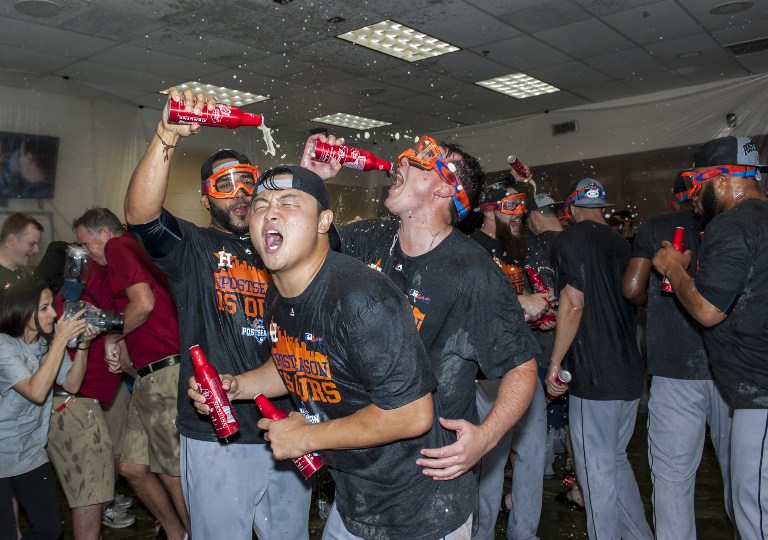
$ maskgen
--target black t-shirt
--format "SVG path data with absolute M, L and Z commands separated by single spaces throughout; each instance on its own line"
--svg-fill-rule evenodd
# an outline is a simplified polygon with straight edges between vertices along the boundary
M 481 247 L 458 230 L 454 230 L 439 244 L 429 252 L 417 257 L 407 257 L 400 249 L 398 238 L 399 219 L 361 221 L 341 228 L 342 251 L 385 273 L 409 299 L 423 343 L 438 381 L 438 397 L 447 418 L 478 422 L 474 382 L 480 369 L 489 379 L 498 378 L 534 357 L 539 349 L 524 320 L 523 313 L 514 290 L 500 270 Z
M 188 381 L 194 372 L 188 349 L 198 343 L 209 361 L 220 374 L 240 374 L 258 367 L 270 357 L 267 328 L 264 322 L 264 298 L 271 279 L 248 237 L 224 233 L 211 228 L 202 228 L 176 217 L 182 236 L 169 255 L 154 260 L 167 277 L 179 318 L 181 362 L 179 384 L 177 429 L 184 436 L 195 440 L 218 441 L 211 419 L 198 413 L 187 395 Z M 240 401 L 232 404 L 240 426 L 240 431 L 228 439 L 230 443 L 264 443 L 262 432 L 255 426 L 261 417 L 253 401 Z M 290 410 L 289 399 L 275 401 L 283 409 Z
M 649 374 L 676 379 L 699 380 L 711 379 L 712 376 L 701 333 L 701 327 L 682 306 L 675 295 L 661 292 L 662 275 L 652 269 L 649 279 L 647 297 L 647 306 L 648 312 L 646 328 L 647 370 Z M 651 217 L 640 226 L 633 243 L 632 257 L 652 260 L 664 240 L 672 242 L 676 227 L 685 227 L 684 243 L 687 250 L 691 250 L 693 257 L 688 271 L 692 274 L 695 272 L 700 242 L 701 224 L 692 211 L 679 211 Z
M 570 348 L 571 356 L 564 365 L 574 376 L 569 388 L 571 394 L 581 398 L 595 400 L 637 400 L 642 392 L 644 369 L 636 343 L 636 320 L 634 308 L 621 294 L 621 283 L 630 255 L 630 245 L 608 225 L 588 220 L 570 226 L 557 236 L 553 250 L 553 259 L 556 275 L 556 290 L 561 291 L 567 284 L 584 293 L 584 307 L 579 328 Z
M 704 329 L 704 341 L 708 352 L 716 383 L 730 406 L 737 409 L 764 409 L 768 407 L 768 201 L 748 200 L 719 215 L 710 222 L 706 229 L 699 259 L 700 267 L 695 279 L 697 289 L 709 302 L 722 311 L 729 314 L 724 321 L 713 327 Z
M 11 270 L 0 264 L 0 290 L 8 287 L 17 281 L 26 278 L 30 276 L 30 273 L 25 268 L 21 267 L 15 270 Z
M 507 276 L 511 284 L 513 284 L 518 295 L 523 294 L 525 289 L 526 282 L 524 270 L 522 264 L 509 255 L 498 240 L 477 229 L 469 236 L 489 253 L 505 275 Z
M 304 292 L 293 298 L 282 298 L 273 285 L 267 292 L 267 308 L 273 359 L 297 407 L 313 424 L 347 417 L 371 404 L 388 411 L 404 406 L 432 392 L 437 385 L 428 358 L 413 322 L 413 316 L 408 302 L 390 280 L 356 259 L 330 251 L 321 269 Z M 432 428 L 424 435 L 369 448 L 320 452 L 336 481 L 336 505 L 347 529 L 357 537 L 389 539 L 442 537 L 464 523 L 474 507 L 473 497 L 466 495 L 476 489 L 473 475 L 465 475 L 453 481 L 437 482 L 424 474 L 416 462 L 421 449 L 442 447 L 450 443 L 453 436 L 439 425 L 440 407 L 432 393 L 435 408 Z
M 531 266 L 542 278 L 549 288 L 555 289 L 555 275 L 552 262 L 552 253 L 555 240 L 560 231 L 546 231 L 529 238 L 525 261 L 525 265 Z M 534 329 L 533 333 L 542 351 L 537 358 L 539 367 L 546 369 L 548 367 L 554 342 L 555 330 L 544 330 Z M 555 294 L 559 294 L 559 290 L 555 290 Z

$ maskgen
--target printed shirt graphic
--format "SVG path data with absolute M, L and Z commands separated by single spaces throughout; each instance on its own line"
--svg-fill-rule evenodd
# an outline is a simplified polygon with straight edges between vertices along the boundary
M 520 263 L 508 255 L 499 241 L 478 229 L 477 229 L 469 236 L 489 253 L 490 253 L 493 259 L 515 288 L 517 295 L 525 293 L 526 279 L 523 267 Z
M 438 381 L 438 397 L 448 418 L 460 418 L 477 423 L 474 381 L 480 369 L 488 378 L 497 378 L 534 357 L 538 351 L 538 347 L 524 320 L 517 296 L 500 269 L 476 243 L 456 230 L 431 251 L 418 257 L 409 257 L 401 252 L 397 239 L 399 221 L 395 219 L 361 221 L 341 228 L 342 251 L 368 264 L 378 263 L 383 271 L 406 296 L 413 309 L 420 335 L 428 354 Z
M 402 294 L 383 274 L 371 270 L 362 263 L 342 254 L 330 251 L 321 269 L 304 292 L 295 298 L 281 298 L 273 285 L 267 295 L 269 330 L 273 360 L 297 407 L 312 424 L 347 417 L 371 404 L 385 410 L 402 407 L 432 392 L 436 384 L 426 353 L 412 321 L 409 307 Z M 439 403 L 433 399 L 435 410 L 432 428 L 422 436 L 369 448 L 320 452 L 336 482 L 336 505 L 347 529 L 356 536 L 382 539 L 433 538 L 445 535 L 465 521 L 474 507 L 474 498 L 470 496 L 475 480 L 471 474 L 450 482 L 436 482 L 423 474 L 416 462 L 421 449 L 445 446 L 455 438 L 436 424 L 441 412 Z
M 182 234 L 182 239 L 169 255 L 155 261 L 168 278 L 173 298 L 176 303 L 180 326 L 180 351 L 182 358 L 179 382 L 180 387 L 177 425 L 181 435 L 198 440 L 218 441 L 210 419 L 197 413 L 186 395 L 189 377 L 194 374 L 188 348 L 197 343 L 220 374 L 239 374 L 256 368 L 269 358 L 268 332 L 264 317 L 264 297 L 271 278 L 258 257 L 248 237 L 225 233 L 209 228 L 201 228 L 176 217 Z M 261 416 L 252 402 L 241 401 L 231 404 L 241 426 L 240 432 L 228 439 L 231 443 L 264 443 L 261 432 L 256 425 Z M 272 400 L 285 411 L 290 411 L 289 399 Z

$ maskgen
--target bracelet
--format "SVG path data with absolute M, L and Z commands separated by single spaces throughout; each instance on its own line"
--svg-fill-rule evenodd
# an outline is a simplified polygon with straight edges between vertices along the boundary
M 82 348 L 79 346 L 75 347 L 79 350 L 84 351 L 88 350 L 90 346 L 83 348 Z
M 168 153 L 169 150 L 177 147 L 179 143 L 177 142 L 178 143 L 172 145 L 165 142 L 160 135 L 156 130 L 156 135 L 157 137 L 160 141 L 163 146 L 164 160 L 164 162 L 167 162 L 169 158 Z

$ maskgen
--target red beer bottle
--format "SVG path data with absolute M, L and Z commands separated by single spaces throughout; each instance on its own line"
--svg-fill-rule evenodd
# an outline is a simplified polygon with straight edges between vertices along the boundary
M 563 369 L 559 372 L 555 382 L 558 386 L 564 387 L 568 386 L 572 379 L 572 374 L 568 371 Z M 547 404 L 553 401 L 559 397 L 547 392 L 546 398 Z
M 514 155 L 510 155 L 508 158 L 508 163 L 520 176 L 524 178 L 529 178 L 530 174 L 523 163 Z
M 204 105 L 200 114 L 186 111 L 184 101 L 171 99 L 170 98 L 168 108 L 168 122 L 174 124 L 191 124 L 196 123 L 204 126 L 234 129 L 243 126 L 250 126 L 257 127 L 262 125 L 264 119 L 262 115 L 246 112 L 237 107 L 224 104 L 217 104 L 212 111 Z
M 685 252 L 684 235 L 685 231 L 683 227 L 676 227 L 676 228 L 672 244 L 674 248 L 681 252 Z M 662 280 L 661 289 L 662 292 L 673 293 L 673 288 L 671 284 L 665 276 Z
M 310 477 L 325 464 L 322 459 L 317 453 L 310 452 L 292 460 L 306 479 Z M 263 394 L 259 393 L 254 398 L 256 404 L 263 416 L 271 420 L 281 420 L 289 417 L 284 411 L 274 405 Z
M 381 159 L 369 151 L 347 146 L 337 146 L 328 144 L 318 140 L 314 140 L 310 150 L 310 158 L 315 161 L 327 163 L 334 159 L 340 162 L 342 166 L 352 169 L 364 171 L 378 170 L 390 173 L 393 167 L 391 162 Z
M 202 394 L 211 410 L 210 416 L 218 437 L 225 439 L 239 431 L 240 425 L 235 415 L 228 397 L 222 386 L 218 372 L 208 361 L 198 344 L 189 348 L 194 368 L 194 377 L 198 384 L 198 391 Z

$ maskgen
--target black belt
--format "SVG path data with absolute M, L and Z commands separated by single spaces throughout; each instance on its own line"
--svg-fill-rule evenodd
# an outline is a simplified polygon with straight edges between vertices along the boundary
M 81 398 L 94 399 L 79 392 L 73 394 L 68 392 L 60 387 L 54 387 L 53 394 L 54 397 L 67 397 L 71 396 Z
M 151 363 L 148 365 L 137 370 L 137 374 L 141 377 L 144 377 L 155 372 L 167 367 L 169 367 L 180 363 L 180 357 L 179 353 L 174 355 L 171 355 Z

